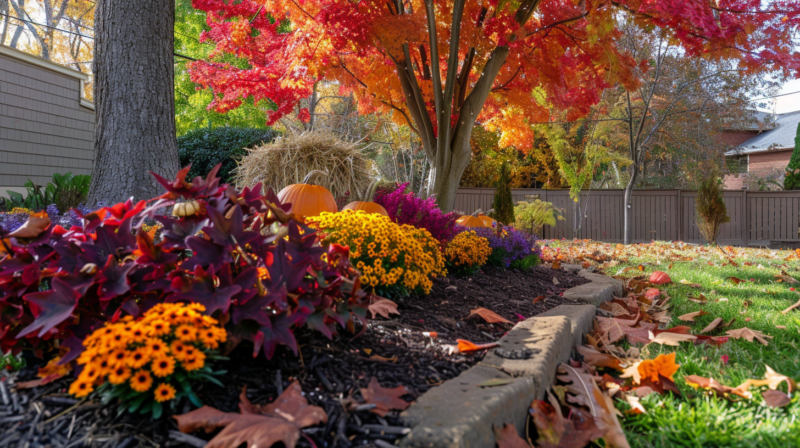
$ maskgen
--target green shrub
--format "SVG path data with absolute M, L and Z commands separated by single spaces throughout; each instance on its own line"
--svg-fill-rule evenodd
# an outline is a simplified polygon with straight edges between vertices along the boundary
M 510 188 L 511 182 L 511 176 L 508 164 L 505 161 L 500 168 L 500 176 L 497 184 L 492 207 L 494 210 L 494 219 L 506 225 L 510 225 L 514 220 L 514 206 Z
M 558 208 L 554 207 L 552 203 L 537 199 L 531 202 L 524 201 L 518 203 L 514 208 L 515 221 L 513 225 L 516 229 L 531 234 L 540 235 L 544 224 L 552 226 L 556 225 L 557 220 L 564 220 L 562 213 Z
M 701 182 L 696 200 L 696 217 L 699 230 L 704 239 L 711 244 L 716 244 L 722 224 L 730 221 L 723 198 L 723 194 L 720 185 L 720 179 L 717 172 L 712 172 L 706 179 Z
M 792 153 L 790 161 L 786 170 L 786 175 L 784 181 L 784 190 L 800 190 L 800 123 L 798 123 L 795 140 L 795 147 Z
M 237 165 L 237 160 L 246 154 L 246 149 L 264 142 L 269 143 L 279 134 L 268 128 L 263 129 L 253 128 L 225 127 L 218 127 L 211 129 L 198 129 L 190 131 L 177 139 L 181 166 L 193 165 L 186 179 L 191 179 L 197 176 L 204 176 L 218 164 L 222 164 L 219 175 L 223 183 L 233 183 L 233 172 Z
M 538 265 L 540 261 L 539 257 L 535 254 L 531 254 L 524 258 L 513 261 L 510 266 L 515 269 L 522 270 L 528 270 Z
M 26 196 L 12 191 L 7 191 L 9 197 L 5 202 L 4 208 L 10 210 L 16 207 L 24 208 L 35 211 L 42 211 L 50 205 L 55 204 L 59 210 L 64 212 L 76 207 L 85 201 L 92 178 L 88 175 L 73 175 L 69 172 L 62 175 L 54 172 L 52 180 L 46 186 L 36 185 L 29 178 L 23 186 L 27 191 Z

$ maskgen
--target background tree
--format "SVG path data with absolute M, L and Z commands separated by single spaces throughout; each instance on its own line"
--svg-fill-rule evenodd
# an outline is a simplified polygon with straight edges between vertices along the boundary
M 631 88 L 637 84 L 632 72 L 639 62 L 618 48 L 616 18 L 621 14 L 631 15 L 643 25 L 658 27 L 681 45 L 687 55 L 711 60 L 736 59 L 744 71 L 775 70 L 785 77 L 800 69 L 800 53 L 789 54 L 800 18 L 800 11 L 785 11 L 783 1 L 728 0 L 721 7 L 711 2 L 659 0 L 653 2 L 593 0 L 578 3 L 564 0 L 523 0 L 519 2 L 482 3 L 476 0 L 310 1 L 276 0 L 266 8 L 258 1 L 194 0 L 194 7 L 207 12 L 210 31 L 203 35 L 218 45 L 208 61 L 191 64 L 192 78 L 215 93 L 214 107 L 222 112 L 239 107 L 245 98 L 271 99 L 278 108 L 268 114 L 270 124 L 291 111 L 304 98 L 311 96 L 314 84 L 323 79 L 339 81 L 341 93 L 354 93 L 360 112 L 393 111 L 395 119 L 411 127 L 417 133 L 432 167 L 428 187 L 444 210 L 452 210 L 458 185 L 471 153 L 469 143 L 474 124 L 479 120 L 490 130 L 502 130 L 502 146 L 524 147 L 532 142 L 530 123 L 547 120 L 550 108 L 565 110 L 569 120 L 584 114 L 598 101 L 603 88 L 620 83 Z M 224 53 L 235 53 L 249 60 L 249 69 L 217 62 L 214 58 Z M 292 30 L 280 33 L 274 19 L 290 18 Z
M 794 150 L 793 150 L 790 161 L 786 169 L 786 173 L 784 183 L 784 190 L 796 190 L 800 189 L 800 122 L 799 124 L 796 133 Z
M 721 187 L 721 180 L 718 172 L 713 170 L 706 175 L 706 176 L 699 186 L 695 204 L 696 208 L 696 218 L 698 227 L 702 237 L 710 244 L 715 245 L 721 229 L 721 225 L 730 221 L 723 198 L 723 193 Z
M 607 91 L 608 99 L 606 106 L 610 117 L 599 126 L 604 132 L 616 137 L 617 142 L 624 145 L 631 164 L 628 170 L 624 196 L 624 243 L 630 243 L 632 236 L 632 194 L 635 186 L 651 186 L 647 182 L 648 155 L 675 156 L 676 164 L 685 165 L 671 173 L 698 183 L 703 180 L 696 175 L 719 167 L 723 162 L 723 149 L 729 149 L 716 138 L 720 129 L 733 127 L 750 114 L 746 110 L 749 104 L 749 97 L 759 85 L 759 78 L 749 73 L 740 62 L 725 60 L 709 60 L 693 57 L 675 43 L 673 38 L 662 30 L 643 29 L 636 23 L 629 22 L 619 25 L 623 32 L 621 44 L 634 58 L 647 62 L 635 68 L 634 73 L 640 84 L 635 90 L 623 86 Z M 658 169 L 664 159 L 658 159 L 650 166 Z
M 179 168 L 175 127 L 173 79 L 174 27 L 175 3 L 161 0 L 101 0 L 97 5 L 95 29 L 95 52 L 94 57 L 96 124 L 95 139 L 95 157 L 91 185 L 87 202 L 91 207 L 99 202 L 114 203 L 128 198 L 147 199 L 158 195 L 163 191 L 150 174 L 150 170 L 168 179 L 174 178 Z

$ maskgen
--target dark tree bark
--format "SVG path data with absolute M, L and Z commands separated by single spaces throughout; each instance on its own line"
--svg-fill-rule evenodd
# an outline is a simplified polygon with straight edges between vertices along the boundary
M 95 52 L 94 57 L 96 124 L 94 169 L 87 203 L 92 206 L 100 202 L 112 204 L 132 197 L 136 200 L 149 199 L 162 193 L 163 189 L 155 182 L 149 170 L 167 178 L 173 178 L 179 169 L 174 115 L 173 56 L 175 10 L 172 0 L 99 0 L 95 20 Z

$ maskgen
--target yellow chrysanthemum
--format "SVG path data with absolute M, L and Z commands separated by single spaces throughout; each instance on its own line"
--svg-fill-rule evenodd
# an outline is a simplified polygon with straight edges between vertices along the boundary
M 132 389 L 138 392 L 145 392 L 151 388 L 153 380 L 149 372 L 144 370 L 138 370 L 130 379 L 130 385 Z
M 448 261 L 453 265 L 458 267 L 469 266 L 481 266 L 485 264 L 492 252 L 492 250 L 487 239 L 479 236 L 473 230 L 460 233 L 450 241 L 445 249 L 444 254 Z
M 162 402 L 170 400 L 174 398 L 176 394 L 176 390 L 172 385 L 162 383 L 158 385 L 154 392 L 155 400 L 158 402 Z
M 164 377 L 169 375 L 173 373 L 175 368 L 175 359 L 171 357 L 167 356 L 161 356 L 154 359 L 151 364 L 151 369 L 154 375 L 158 377 Z

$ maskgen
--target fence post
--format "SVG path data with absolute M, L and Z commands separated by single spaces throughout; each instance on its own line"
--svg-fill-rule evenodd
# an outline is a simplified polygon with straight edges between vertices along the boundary
M 742 209 L 744 214 L 742 221 L 742 229 L 743 235 L 742 239 L 744 247 L 748 247 L 750 229 L 749 214 L 749 202 L 747 199 L 747 189 L 742 190 L 742 197 L 743 205 Z
M 683 222 L 682 195 L 682 190 L 678 188 L 677 193 L 677 202 L 678 202 L 677 206 L 678 210 L 677 215 L 677 237 L 678 241 L 683 241 L 683 237 L 682 226 Z

